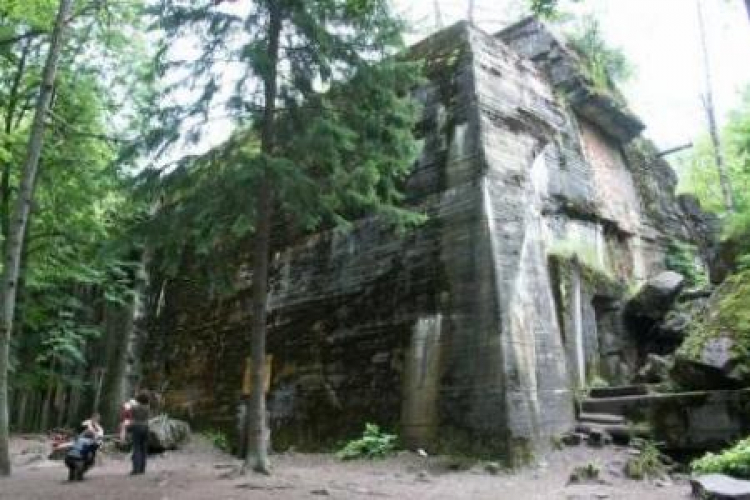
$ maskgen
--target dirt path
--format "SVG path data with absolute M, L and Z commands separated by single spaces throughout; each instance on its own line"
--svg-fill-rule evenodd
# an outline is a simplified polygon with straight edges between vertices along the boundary
M 328 455 L 284 454 L 274 456 L 274 475 L 269 478 L 255 475 L 237 477 L 232 473 L 237 461 L 212 449 L 204 443 L 195 442 L 185 450 L 150 459 L 146 476 L 128 477 L 129 461 L 126 455 L 110 454 L 79 483 L 68 483 L 62 463 L 38 459 L 46 444 L 37 440 L 17 440 L 13 442 L 15 469 L 12 478 L 0 480 L 0 499 L 25 500 L 73 499 L 78 500 L 201 500 L 258 499 L 375 499 L 379 498 L 448 500 L 461 499 L 564 499 L 568 500 L 599 499 L 689 499 L 689 486 L 683 480 L 664 485 L 626 480 L 618 472 L 627 457 L 625 450 L 609 449 L 599 450 L 581 447 L 551 453 L 539 466 L 512 473 L 489 474 L 480 464 L 463 471 L 454 471 L 457 461 L 441 457 L 423 458 L 409 452 L 384 461 L 343 463 Z M 567 479 L 574 466 L 595 462 L 601 467 L 606 484 L 566 486 Z

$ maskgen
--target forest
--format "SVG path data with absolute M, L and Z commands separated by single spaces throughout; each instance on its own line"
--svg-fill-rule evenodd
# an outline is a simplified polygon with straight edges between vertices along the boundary
M 160 334 L 186 328 L 177 320 L 164 326 L 162 311 L 190 317 L 191 302 L 179 303 L 188 285 L 202 288 L 198 307 L 218 311 L 236 299 L 245 315 L 238 332 L 244 353 L 230 375 L 243 390 L 245 418 L 236 428 L 234 407 L 211 401 L 222 414 L 189 422 L 202 438 L 238 455 L 236 481 L 253 471 L 270 478 L 243 487 L 262 490 L 270 499 L 320 494 L 359 499 L 377 491 L 377 484 L 337 491 L 336 480 L 284 496 L 284 485 L 295 482 L 287 469 L 305 468 L 305 459 L 280 457 L 279 474 L 272 469 L 279 402 L 266 392 L 285 376 L 299 375 L 282 363 L 296 358 L 278 338 L 285 325 L 303 321 L 305 334 L 322 338 L 308 353 L 316 362 L 312 377 L 337 354 L 334 337 L 354 320 L 340 311 L 360 308 L 378 329 L 394 315 L 408 317 L 380 338 L 415 332 L 395 349 L 403 355 L 421 330 L 473 315 L 458 309 L 462 293 L 488 294 L 483 286 L 456 288 L 449 258 L 456 258 L 444 225 L 469 226 L 473 219 L 445 222 L 441 210 L 462 195 L 464 167 L 454 167 L 456 151 L 487 142 L 483 170 L 492 171 L 492 146 L 524 158 L 530 172 L 551 155 L 561 163 L 591 150 L 568 145 L 591 136 L 590 123 L 604 128 L 602 145 L 619 141 L 616 154 L 675 169 L 673 192 L 653 205 L 693 199 L 710 228 L 708 237 L 658 235 L 660 269 L 679 273 L 695 296 L 710 297 L 701 310 L 692 310 L 679 340 L 642 340 L 677 315 L 686 315 L 690 297 L 671 295 L 673 312 L 634 314 L 634 347 L 633 383 L 593 363 L 572 370 L 582 380 L 570 392 L 570 423 L 581 418 L 581 401 L 600 385 L 630 387 L 644 383 L 636 375 L 651 355 L 666 357 L 673 375 L 658 380 L 657 391 L 744 390 L 750 383 L 750 83 L 727 116 L 714 117 L 708 55 L 696 54 L 695 65 L 706 64 L 704 106 L 709 118 L 694 141 L 676 153 L 635 140 L 632 151 L 605 120 L 633 124 L 621 88 L 640 85 L 638 71 L 625 52 L 610 43 L 597 16 L 578 12 L 588 1 L 518 0 L 507 10 L 540 19 L 565 35 L 564 57 L 572 57 L 588 95 L 582 105 L 566 83 L 545 94 L 543 107 L 566 93 L 568 101 L 540 118 L 506 118 L 509 136 L 553 137 L 523 154 L 486 132 L 497 117 L 482 121 L 482 77 L 466 78 L 460 69 L 470 51 L 478 69 L 498 77 L 516 62 L 489 73 L 480 9 L 471 0 L 460 6 L 468 22 L 443 30 L 440 1 L 426 9 L 437 22 L 424 33 L 405 17 L 403 5 L 385 0 L 0 0 L 0 240 L 3 257 L 0 302 L 0 490 L 24 492 L 34 474 L 14 464 L 14 439 L 72 428 L 93 413 L 100 413 L 107 437 L 120 425 L 122 404 L 142 389 L 152 390 L 153 410 L 171 412 L 170 401 L 150 382 L 192 366 L 193 360 L 169 358 L 170 338 Z M 403 241 L 402 257 L 421 250 L 425 238 L 439 239 L 440 286 L 451 288 L 450 315 L 442 287 L 383 313 L 380 299 L 399 296 L 395 287 L 365 288 L 379 298 L 375 303 L 343 294 L 326 304 L 325 279 L 346 273 L 332 265 L 298 285 L 301 293 L 321 295 L 309 308 L 322 308 L 334 319 L 298 319 L 293 288 L 295 259 L 313 259 L 318 238 L 362 251 L 371 240 L 357 240 L 369 227 L 376 220 L 378 237 Z M 636 264 L 621 264 L 618 245 L 638 232 L 597 206 L 575 200 L 561 202 L 559 213 L 579 224 L 600 223 L 601 240 L 612 256 L 590 256 L 571 228 L 546 250 L 544 268 L 561 282 L 549 295 L 557 304 L 588 289 L 595 331 L 608 321 L 599 317 L 602 297 L 637 304 L 639 287 L 654 275 L 637 276 Z M 339 458 L 386 455 L 398 446 L 410 449 L 396 422 L 411 411 L 407 402 L 399 410 L 342 415 L 355 428 L 367 427 L 362 440 L 339 442 Z M 703 385 L 679 367 L 703 363 L 707 346 L 731 337 L 731 372 Z M 469 423 L 485 396 L 475 393 L 470 402 L 432 403 L 441 434 L 444 418 L 478 441 L 492 441 Z M 740 440 L 726 466 L 706 458 L 691 471 L 722 472 L 739 479 L 750 477 L 750 447 Z M 502 292 L 494 292 L 503 333 L 527 322 L 511 300 L 506 320 Z M 434 147 L 437 160 L 457 169 L 430 184 L 423 153 Z M 519 371 L 544 372 L 521 354 L 502 382 L 506 391 Z M 464 371 L 445 369 L 440 383 L 455 384 L 432 398 L 453 398 Z M 500 446 L 527 450 L 507 421 Z M 559 306 L 556 330 L 585 320 Z M 432 126 L 461 131 L 461 119 L 470 125 L 462 147 L 455 132 L 432 136 Z M 211 350 L 197 338 L 190 348 L 173 345 L 199 360 Z M 79 498 L 121 498 L 132 486 L 113 482 L 109 495 Z M 409 360 L 395 367 L 399 386 L 408 387 Z M 587 126 L 556 125 L 553 114 L 574 116 Z M 559 350 L 582 361 L 587 344 Z M 473 100 L 460 103 L 467 80 L 478 89 Z M 442 40 L 460 31 L 469 50 Z M 735 12 L 747 13 L 746 31 L 750 31 L 750 4 L 738 0 Z M 499 461 L 469 451 L 488 471 Z M 651 483 L 639 497 L 667 498 Z M 507 44 L 536 65 L 542 56 L 523 54 L 527 46 Z M 196 499 L 211 494 L 186 477 Z M 488 270 L 488 265 L 477 249 L 470 264 Z M 373 270 L 382 264 L 375 258 L 352 266 Z M 536 291 L 518 293 L 520 312 Z M 218 374 L 198 373 L 220 391 Z M 417 272 L 408 292 L 415 296 L 422 292 Z M 51 490 L 30 491 L 24 498 L 46 498 Z M 485 327 L 484 311 L 465 321 Z M 478 231 L 464 241 L 483 249 Z M 638 449 L 642 458 L 655 450 L 650 441 Z M 489 179 L 482 189 L 506 197 Z M 408 490 L 405 498 L 426 498 L 427 493 Z M 551 461 L 567 476 L 570 463 Z M 540 437 L 549 442 L 540 409 Z M 331 426 L 315 422 L 316 438 Z M 336 395 L 318 396 L 336 408 Z M 415 306 L 432 314 L 408 316 Z M 231 460 L 200 455 L 205 463 Z M 505 244 L 492 240 L 489 246 L 499 253 Z M 523 173 L 503 185 L 522 184 Z M 319 392 L 335 393 L 325 380 Z M 491 260 L 498 277 L 504 264 Z M 649 201 L 638 205 L 651 217 Z

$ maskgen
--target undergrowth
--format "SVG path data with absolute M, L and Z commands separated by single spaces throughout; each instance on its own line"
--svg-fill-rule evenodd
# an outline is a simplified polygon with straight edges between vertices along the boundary
M 699 359 L 707 342 L 712 339 L 728 336 L 733 340 L 733 349 L 737 359 L 749 359 L 750 351 L 750 270 L 740 272 L 729 277 L 717 292 L 708 309 L 710 314 L 693 323 L 688 335 L 678 351 L 678 355 L 694 359 Z
M 339 459 L 346 460 L 366 458 L 368 459 L 381 458 L 388 456 L 396 450 L 397 435 L 385 433 L 376 424 L 366 423 L 365 429 L 361 438 L 350 441 L 340 450 L 336 454 Z
M 626 463 L 624 472 L 629 478 L 640 480 L 648 478 L 661 478 L 668 472 L 663 462 L 661 453 L 657 447 L 653 442 L 646 440 L 635 440 L 635 444 L 639 451 L 639 454 L 630 458 Z
M 597 464 L 593 462 L 589 462 L 582 466 L 575 467 L 569 478 L 569 483 L 573 484 L 580 483 L 599 482 L 601 471 L 601 467 Z
M 217 430 L 206 430 L 201 433 L 214 447 L 225 452 L 230 452 L 230 445 L 229 440 L 225 433 Z
M 733 446 L 717 454 L 709 452 L 699 459 L 695 460 L 691 463 L 691 468 L 693 472 L 705 474 L 708 473 L 721 473 L 744 479 L 750 479 L 750 437 L 740 441 Z
M 674 240 L 667 245 L 665 257 L 665 264 L 667 269 L 677 272 L 684 276 L 688 284 L 692 286 L 704 286 L 708 284 L 708 278 L 705 270 L 699 263 L 696 246 L 682 241 Z

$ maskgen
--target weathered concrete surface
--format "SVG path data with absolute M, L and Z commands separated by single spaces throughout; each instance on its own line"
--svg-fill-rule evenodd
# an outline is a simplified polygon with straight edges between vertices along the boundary
M 706 265 L 711 283 L 718 284 L 725 278 L 729 268 L 727 262 L 723 262 L 720 256 L 720 242 L 721 224 L 717 215 L 712 213 L 703 211 L 699 201 L 694 195 L 682 193 L 677 198 L 681 212 L 688 222 L 687 226 L 691 233 L 691 239 L 698 243 L 698 248 L 701 252 L 701 258 Z
M 656 439 L 665 443 L 668 448 L 683 450 L 694 450 L 717 449 L 750 433 L 750 420 L 746 419 L 750 406 L 750 389 L 720 391 L 700 391 L 676 393 L 640 395 L 585 399 L 582 403 L 582 410 L 586 412 L 600 412 L 626 416 L 631 421 L 648 423 Z
M 554 86 L 565 92 L 568 101 L 576 113 L 622 143 L 626 143 L 641 133 L 645 127 L 642 122 L 616 99 L 594 89 L 594 85 L 581 70 L 582 64 L 575 52 L 567 47 L 560 39 L 538 20 L 533 17 L 529 17 L 505 29 L 496 35 L 516 51 L 521 56 L 536 62 L 547 75 Z
M 400 238 L 376 220 L 360 220 L 350 233 L 324 232 L 279 247 L 274 256 L 270 298 L 269 349 L 273 356 L 269 405 L 275 446 L 318 445 L 354 436 L 367 420 L 397 430 L 411 446 L 490 453 L 512 462 L 522 461 L 549 436 L 569 429 L 573 422 L 573 389 L 600 375 L 622 380 L 633 369 L 635 348 L 621 322 L 623 282 L 642 280 L 662 270 L 664 240 L 684 232 L 674 203 L 672 177 L 638 149 L 638 165 L 631 164 L 623 144 L 641 129 L 627 114 L 608 107 L 596 108 L 596 100 L 567 102 L 557 96 L 567 80 L 556 81 L 549 73 L 575 61 L 518 53 L 501 40 L 462 23 L 434 35 L 412 49 L 412 57 L 425 59 L 429 83 L 415 93 L 425 106 L 419 129 L 425 146 L 407 186 L 408 202 L 430 215 L 429 223 Z M 179 279 L 154 279 L 151 304 L 152 333 L 148 347 L 148 383 L 164 390 L 167 406 L 197 420 L 229 428 L 241 387 L 244 361 L 249 353 L 249 275 L 240 273 L 234 297 L 221 299 L 211 294 L 210 284 L 192 280 L 190 272 L 201 264 L 187 262 Z M 660 200 L 647 210 L 645 198 Z M 669 229 L 653 214 L 673 222 Z
M 693 497 L 704 500 L 750 500 L 750 481 L 740 480 L 721 474 L 708 474 L 691 479 L 692 493 Z
M 638 290 L 630 300 L 627 306 L 629 312 L 635 315 L 653 320 L 659 320 L 665 317 L 668 311 L 672 306 L 679 293 L 684 285 L 685 279 L 682 275 L 673 271 L 664 271 L 647 280 Z

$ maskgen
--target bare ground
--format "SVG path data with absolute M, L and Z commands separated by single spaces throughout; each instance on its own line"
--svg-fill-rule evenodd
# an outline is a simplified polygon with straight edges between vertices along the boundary
M 43 459 L 48 444 L 41 438 L 15 438 L 13 444 L 15 469 L 12 477 L 0 480 L 0 499 L 25 500 L 73 499 L 78 500 L 197 500 L 262 499 L 376 499 L 380 498 L 411 499 L 576 499 L 690 499 L 688 483 L 683 480 L 656 482 L 627 480 L 619 472 L 627 457 L 627 451 L 619 448 L 594 449 L 583 446 L 550 453 L 538 466 L 509 473 L 489 474 L 481 463 L 464 470 L 452 470 L 470 464 L 445 457 L 424 457 L 405 452 L 384 461 L 341 462 L 329 455 L 287 453 L 273 456 L 273 475 L 268 477 L 252 474 L 240 477 L 236 473 L 237 461 L 215 450 L 198 438 L 184 450 L 150 458 L 146 476 L 128 477 L 130 462 L 126 455 L 115 453 L 103 454 L 99 464 L 89 472 L 82 483 L 65 482 L 67 471 L 62 463 Z M 565 485 L 573 468 L 591 462 L 601 466 L 604 484 Z

